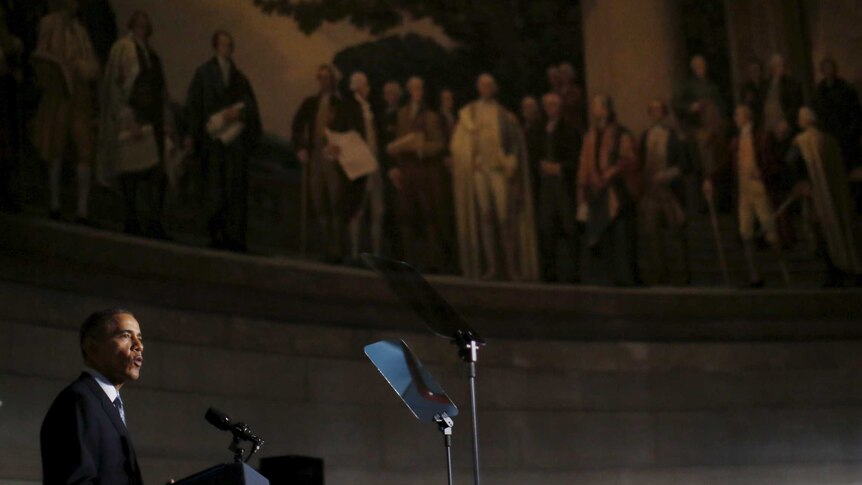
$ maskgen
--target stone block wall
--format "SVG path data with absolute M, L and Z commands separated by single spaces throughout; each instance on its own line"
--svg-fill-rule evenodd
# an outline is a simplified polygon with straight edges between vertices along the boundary
M 853 341 L 668 343 L 580 342 L 575 340 L 493 339 L 480 354 L 479 389 L 483 468 L 487 484 L 647 483 L 849 483 L 862 480 L 862 394 L 857 383 L 862 375 L 862 344 Z M 433 424 L 416 422 L 361 352 L 364 345 L 381 338 L 404 337 L 465 412 L 455 420 L 455 463 L 460 483 L 470 481 L 469 428 L 464 368 L 450 343 L 422 332 L 340 328 L 160 307 L 158 302 L 129 304 L 141 321 L 146 343 L 143 377 L 123 390 L 131 429 L 148 483 L 162 483 L 229 458 L 228 437 L 204 422 L 203 413 L 210 404 L 248 422 L 268 441 L 261 455 L 300 454 L 324 457 L 329 484 L 432 484 L 446 479 L 439 433 Z M 42 418 L 55 394 L 81 371 L 75 327 L 88 310 L 126 302 L 91 294 L 8 281 L 0 283 L 0 380 L 0 481 L 40 481 L 38 434 Z

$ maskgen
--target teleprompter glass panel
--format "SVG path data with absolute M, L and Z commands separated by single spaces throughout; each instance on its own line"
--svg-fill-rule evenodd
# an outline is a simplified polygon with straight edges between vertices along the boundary
M 364 253 L 362 257 L 363 261 L 383 277 L 393 292 L 406 304 L 439 336 L 465 342 L 475 341 L 480 344 L 485 344 L 484 340 L 448 302 L 412 267 L 404 262 Z
M 444 413 L 451 417 L 458 415 L 458 409 L 445 392 L 402 340 L 382 340 L 366 346 L 365 353 L 402 400 L 416 417 L 423 421 L 434 421 L 435 417 Z

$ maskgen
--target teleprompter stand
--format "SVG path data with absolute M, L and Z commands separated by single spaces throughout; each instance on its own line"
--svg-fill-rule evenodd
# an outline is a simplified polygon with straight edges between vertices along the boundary
M 437 422 L 439 428 L 444 438 L 444 444 L 446 455 L 448 484 L 453 485 L 453 470 L 451 453 L 452 441 L 452 429 L 454 425 L 454 421 L 445 412 L 435 416 L 435 422 Z
M 458 347 L 458 357 L 466 363 L 470 397 L 474 485 L 480 485 L 480 462 L 476 386 L 478 351 L 479 347 L 485 345 L 485 341 L 467 322 L 415 269 L 405 262 L 363 253 L 362 260 L 383 277 L 392 291 L 418 315 L 432 332 L 441 337 L 448 339 Z
M 453 417 L 458 414 L 458 409 L 434 378 L 422 365 L 407 345 L 401 340 L 382 340 L 365 347 L 365 353 L 375 366 L 418 420 L 435 422 L 442 433 L 446 455 L 448 484 L 453 485 L 453 472 L 451 452 L 452 441 Z

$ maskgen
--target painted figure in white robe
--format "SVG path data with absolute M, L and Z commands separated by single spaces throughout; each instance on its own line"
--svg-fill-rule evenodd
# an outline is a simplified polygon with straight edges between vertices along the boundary
M 536 280 L 539 275 L 535 221 L 528 162 L 523 135 L 516 118 L 496 101 L 497 84 L 493 77 L 484 73 L 477 81 L 479 99 L 465 106 L 459 113 L 459 120 L 451 142 L 453 161 L 452 174 L 461 270 L 468 278 Z
M 787 158 L 796 183 L 797 193 L 811 199 L 814 208 L 815 228 L 819 250 L 827 269 L 826 287 L 842 287 L 852 277 L 856 286 L 862 285 L 862 241 L 854 215 L 847 171 L 841 155 L 841 147 L 837 139 L 819 128 L 816 116 L 811 108 L 804 107 L 799 110 L 798 122 L 802 132 L 796 136 Z

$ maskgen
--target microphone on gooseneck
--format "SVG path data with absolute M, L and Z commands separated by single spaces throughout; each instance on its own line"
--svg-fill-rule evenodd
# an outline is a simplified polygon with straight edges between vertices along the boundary
M 230 431 L 231 423 L 230 419 L 227 415 L 220 411 L 210 406 L 205 415 L 205 419 L 211 424 L 217 428 L 224 431 Z
M 263 440 L 254 434 L 245 423 L 232 423 L 230 418 L 224 413 L 210 406 L 205 415 L 205 419 L 215 427 L 221 430 L 231 432 L 237 439 L 253 443 L 259 447 L 263 444 Z

